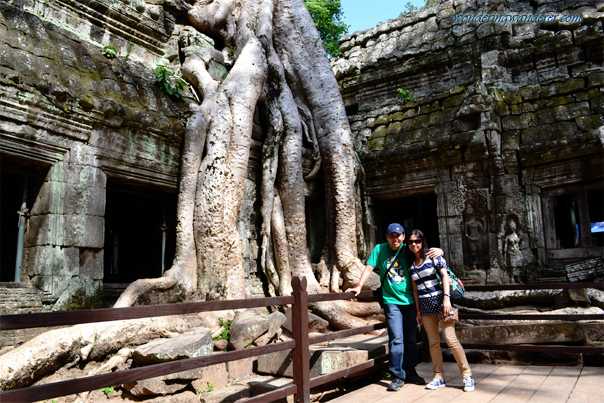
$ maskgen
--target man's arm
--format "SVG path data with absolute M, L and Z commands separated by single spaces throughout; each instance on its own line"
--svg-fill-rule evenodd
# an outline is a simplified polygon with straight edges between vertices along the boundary
M 344 292 L 354 292 L 356 297 L 361 291 L 362 287 L 366 281 L 367 281 L 370 276 L 371 272 L 375 269 L 370 265 L 366 265 L 361 275 L 359 282 L 359 284 L 353 288 L 349 288 Z
M 444 255 L 444 251 L 442 249 L 438 248 L 430 248 L 426 255 L 430 258 L 436 258 Z

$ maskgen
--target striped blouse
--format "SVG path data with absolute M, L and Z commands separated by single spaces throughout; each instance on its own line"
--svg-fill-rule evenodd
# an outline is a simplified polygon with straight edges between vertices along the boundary
M 426 258 L 422 264 L 418 267 L 413 263 L 410 269 L 411 276 L 417 285 L 419 298 L 427 298 L 438 295 L 443 293 L 443 291 L 436 274 L 440 267 L 446 267 L 446 263 L 442 256 L 434 259 Z

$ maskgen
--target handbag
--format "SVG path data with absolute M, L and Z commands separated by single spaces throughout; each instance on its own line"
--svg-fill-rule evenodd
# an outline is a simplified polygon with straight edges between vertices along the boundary
M 386 277 L 388 272 L 393 265 L 397 262 L 397 257 L 400 251 L 404 246 L 406 244 L 401 244 L 401 245 L 398 250 L 390 264 L 387 268 L 383 277 L 381 275 L 380 278 L 380 285 L 373 293 L 374 297 L 377 298 L 379 304 L 381 309 L 384 309 L 383 296 L 383 286 L 385 278 Z
M 440 310 L 438 314 L 438 317 L 439 321 L 446 322 L 454 322 L 459 320 L 459 317 L 458 310 L 454 308 L 452 308 L 449 315 L 445 316 L 444 313 L 444 308 L 441 304 Z
M 460 279 L 453 273 L 451 269 L 447 266 L 446 268 L 449 279 L 449 290 L 451 302 L 462 298 L 465 293 L 465 289 Z M 442 280 L 438 272 L 440 270 L 436 270 L 436 276 L 442 288 Z M 433 258 L 432 260 L 434 266 L 438 268 L 442 268 L 442 266 L 436 264 Z

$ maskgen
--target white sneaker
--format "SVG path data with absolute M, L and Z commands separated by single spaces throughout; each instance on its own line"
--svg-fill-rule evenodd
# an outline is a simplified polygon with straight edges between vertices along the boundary
M 445 382 L 442 380 L 435 378 L 432 381 L 425 386 L 428 389 L 437 390 L 435 389 L 444 388 L 445 386 Z
M 463 378 L 464 385 L 464 389 L 463 389 L 465 392 L 469 392 L 474 391 L 475 387 L 474 386 L 474 381 L 472 376 L 469 377 L 464 379 Z

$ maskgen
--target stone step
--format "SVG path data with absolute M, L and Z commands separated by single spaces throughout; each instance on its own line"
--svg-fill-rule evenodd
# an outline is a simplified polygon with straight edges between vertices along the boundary
M 309 348 L 310 352 L 310 374 L 311 378 L 324 375 L 356 365 L 360 364 L 368 360 L 387 353 L 387 346 L 388 338 L 386 335 L 382 336 L 368 335 L 359 335 L 331 342 L 326 346 L 312 346 Z M 257 372 L 288 377 L 293 377 L 293 370 L 291 350 L 263 355 L 258 357 L 258 365 Z

